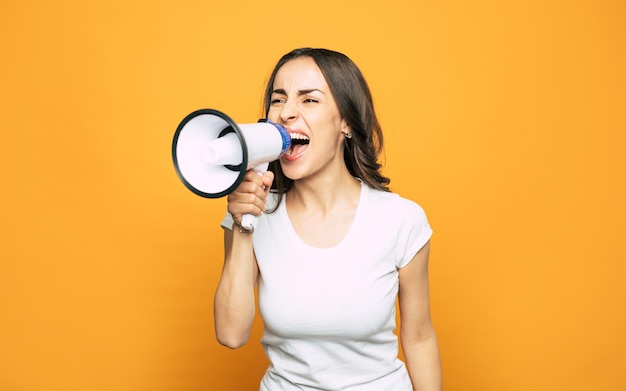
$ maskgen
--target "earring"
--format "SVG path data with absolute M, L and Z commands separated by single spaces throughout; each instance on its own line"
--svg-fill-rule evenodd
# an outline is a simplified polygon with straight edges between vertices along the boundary
M 345 133 L 345 137 L 349 139 L 353 138 L 352 137 L 352 134 L 350 133 Z

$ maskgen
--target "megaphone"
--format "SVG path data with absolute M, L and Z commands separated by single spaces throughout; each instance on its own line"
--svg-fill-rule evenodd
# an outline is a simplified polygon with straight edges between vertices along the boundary
M 179 125 L 175 133 L 172 146 L 172 155 L 174 166 L 179 178 L 187 188 L 197 195 L 207 198 L 218 198 L 230 194 L 239 186 L 248 170 L 253 169 L 261 174 L 267 170 L 269 163 L 280 158 L 291 147 L 291 136 L 284 126 L 265 120 L 250 124 L 237 124 L 227 115 L 219 111 L 211 109 L 202 109 L 193 112 L 186 116 Z M 244 215 L 242 219 L 242 228 L 252 232 L 255 225 L 255 215 Z

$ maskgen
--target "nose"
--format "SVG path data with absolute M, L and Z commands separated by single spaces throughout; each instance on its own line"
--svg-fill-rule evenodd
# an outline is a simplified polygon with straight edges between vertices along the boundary
M 280 110 L 279 116 L 281 121 L 285 123 L 291 122 L 291 121 L 295 120 L 298 116 L 298 111 L 295 103 L 294 103 L 289 100 L 287 100 L 282 106 Z

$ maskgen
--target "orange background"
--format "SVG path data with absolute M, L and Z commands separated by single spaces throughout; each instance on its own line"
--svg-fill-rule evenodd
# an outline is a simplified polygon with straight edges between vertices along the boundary
M 446 390 L 626 390 L 626 258 L 624 249 L 626 182 L 626 5 L 621 1 L 396 1 L 377 3 L 321 0 L 313 3 L 286 1 L 112 1 L 104 2 L 64 1 L 5 1 L 0 7 L 1 212 L 0 281 L 0 389 L 8 391 L 103 390 L 111 391 L 254 390 L 267 364 L 259 343 L 261 325 L 258 319 L 249 345 L 233 352 L 215 343 L 211 301 L 219 277 L 222 256 L 220 220 L 225 210 L 225 199 L 207 200 L 190 193 L 177 179 L 170 156 L 172 136 L 183 116 L 205 106 L 223 111 L 242 124 L 259 118 L 262 87 L 278 56 L 298 46 L 327 47 L 345 52 L 357 62 L 370 82 L 386 136 L 385 173 L 391 176 L 393 190 L 423 205 L 435 230 L 431 260 L 433 317 L 439 336 Z

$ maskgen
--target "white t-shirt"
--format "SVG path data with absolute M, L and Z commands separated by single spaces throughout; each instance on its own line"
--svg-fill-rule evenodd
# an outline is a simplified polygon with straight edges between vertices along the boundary
M 264 323 L 264 333 L 261 341 L 270 364 L 261 382 L 261 391 L 293 390 L 411 391 L 412 387 L 405 367 L 398 357 L 398 341 L 394 333 L 398 285 L 398 269 L 408 264 L 414 256 L 430 239 L 432 232 L 423 209 L 416 203 L 393 193 L 378 191 L 363 184 L 355 218 L 349 232 L 339 244 L 330 248 L 317 248 L 309 246 L 300 239 L 290 222 L 283 200 L 275 213 L 260 215 L 253 237 L 253 245 L 260 272 L 258 284 L 259 307 Z M 232 218 L 228 213 L 221 226 L 231 229 Z

